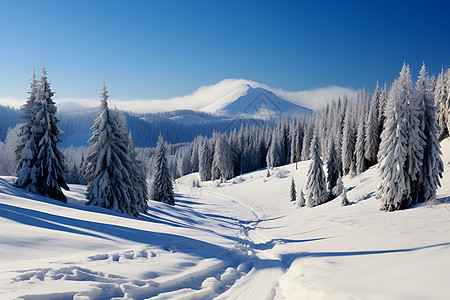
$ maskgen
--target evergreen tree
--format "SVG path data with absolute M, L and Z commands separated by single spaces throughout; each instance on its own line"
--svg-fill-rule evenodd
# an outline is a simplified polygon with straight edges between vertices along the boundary
M 355 149 L 355 154 L 354 156 L 356 160 L 355 168 L 356 166 L 356 174 L 360 174 L 366 170 L 365 158 L 365 154 L 364 150 L 365 146 L 365 138 L 364 131 L 365 133 L 364 118 L 364 114 L 361 114 L 359 118 L 359 122 L 357 131 L 357 135 Z
M 35 111 L 35 103 L 37 92 L 39 82 L 36 79 L 36 75 L 33 69 L 32 82 L 31 80 L 30 89 L 29 96 L 25 104 L 21 107 L 22 113 L 22 122 L 20 127 L 19 140 L 17 147 L 15 151 L 16 156 L 18 162 L 21 162 L 17 166 L 17 172 L 28 164 L 28 162 L 22 162 L 21 161 L 22 156 L 22 152 L 25 147 L 25 145 L 31 138 L 34 121 Z
M 444 70 L 442 69 L 436 80 L 436 84 L 434 94 L 434 98 L 435 104 L 438 108 L 437 113 L 437 122 L 440 127 L 439 140 L 443 140 L 445 138 L 449 136 L 448 117 L 449 111 L 448 106 L 448 102 L 447 97 L 448 99 L 449 93 L 447 83 L 447 73 L 444 73 Z
M 162 202 L 168 204 L 173 205 L 175 204 L 174 197 L 172 182 L 168 167 L 166 153 L 166 147 L 162 136 L 160 136 L 158 141 L 155 159 L 155 169 L 156 169 L 153 183 L 151 191 L 151 198 L 156 201 Z
M 352 172 L 354 168 L 355 164 L 354 151 L 355 153 L 355 144 L 356 140 L 354 130 L 354 125 L 352 114 L 351 106 L 349 104 L 346 109 L 343 131 L 342 142 L 342 151 L 341 149 L 343 174 L 346 175 Z
M 32 180 L 32 170 L 37 156 L 38 146 L 37 144 L 35 116 L 36 112 L 36 103 L 35 105 L 38 87 L 38 83 L 36 79 L 35 73 L 33 73 L 30 95 L 26 103 L 22 108 L 23 114 L 22 125 L 20 129 L 19 139 L 19 143 L 15 152 L 18 158 L 17 173 L 17 179 L 15 183 L 15 186 L 34 193 L 38 193 Z
M 130 195 L 129 186 L 132 179 L 129 172 L 131 161 L 129 154 L 129 150 L 124 140 L 123 132 L 117 122 L 117 118 L 115 118 L 108 107 L 108 93 L 104 81 L 100 96 L 99 115 L 92 126 L 93 134 L 89 141 L 91 145 L 89 153 L 86 160 L 86 166 L 85 179 L 88 184 L 87 189 L 86 196 L 88 200 L 87 205 L 98 206 L 135 216 L 139 213 L 138 207 L 135 206 Z
M 230 179 L 234 176 L 234 170 L 232 152 L 228 143 L 223 136 L 220 136 L 216 142 L 213 159 L 212 165 L 213 171 L 217 172 L 215 173 L 216 177 L 213 179 L 219 179 L 223 182 Z
M 323 163 L 320 157 L 321 151 L 317 135 L 315 135 L 312 141 L 312 145 L 315 145 L 311 149 L 313 150 L 312 155 L 312 162 L 309 168 L 307 175 L 307 182 L 306 197 L 308 201 L 308 206 L 313 207 L 319 205 L 327 201 L 328 194 L 326 188 L 326 183 L 325 174 L 323 168 Z
M 295 202 L 297 199 L 296 184 L 295 186 L 294 178 L 292 178 L 290 192 L 290 200 L 291 202 Z
M 305 197 L 302 189 L 300 192 L 299 198 L 297 202 L 297 208 L 300 208 L 305 206 L 306 204 Z
M 343 183 L 342 178 L 340 175 L 337 180 L 336 184 L 331 191 L 331 194 L 336 197 L 342 194 L 344 190 L 344 186 Z
M 212 179 L 211 177 L 212 161 L 212 152 L 211 150 L 209 141 L 205 139 L 206 140 L 203 140 L 200 146 L 199 153 L 199 171 L 200 179 L 203 181 L 208 181 Z
M 340 177 L 338 164 L 337 160 L 337 156 L 336 149 L 334 144 L 334 140 L 332 139 L 329 147 L 329 151 L 327 165 L 327 178 L 328 190 L 331 191 L 336 185 L 338 178 Z M 333 195 L 336 196 L 338 195 Z
M 382 125 L 379 120 L 380 100 L 381 95 L 379 90 L 378 81 L 372 98 L 372 100 L 368 115 L 366 130 L 365 135 L 365 150 L 364 154 L 367 161 L 369 167 L 375 165 L 377 161 L 377 155 L 379 147 L 381 130 L 380 128 Z
M 31 131 L 31 135 L 22 152 L 22 157 L 25 158 L 20 164 L 25 167 L 18 172 L 18 178 L 16 182 L 16 186 L 60 201 L 66 202 L 67 200 L 61 188 L 69 190 L 66 181 L 67 170 L 64 163 L 64 157 L 61 151 L 57 148 L 57 144 L 62 141 L 59 137 L 60 131 L 57 124 L 59 120 L 56 117 L 56 106 L 52 99 L 54 94 L 51 90 L 46 76 L 47 72 L 43 66 L 41 81 L 37 87 L 36 98 L 30 106 L 35 116 L 28 120 L 32 121 Z M 27 163 L 32 163 L 32 170 L 29 169 L 30 165 Z
M 421 166 L 421 161 L 423 157 L 423 146 L 420 150 L 423 141 L 418 129 L 419 121 L 417 117 L 418 110 L 417 105 L 418 101 L 414 99 L 412 82 L 409 67 L 404 63 L 399 77 L 394 82 L 391 89 L 386 106 L 385 115 L 386 118 L 384 128 L 381 138 L 380 150 L 378 155 L 379 167 L 379 173 L 381 180 L 377 192 L 377 197 L 381 199 L 382 205 L 381 209 L 387 211 L 392 211 L 409 207 L 413 202 L 412 200 L 414 192 L 411 185 L 416 185 L 418 170 Z
M 424 133 L 426 142 L 421 173 L 419 177 L 421 181 L 420 193 L 418 201 L 421 202 L 428 201 L 434 197 L 438 186 L 440 186 L 440 180 L 444 169 L 441 157 L 441 152 L 438 137 L 440 129 L 435 116 L 437 108 L 433 102 L 433 85 L 431 80 L 427 75 L 425 64 L 423 64 L 416 84 L 417 96 L 422 108 L 424 112 L 424 120 L 422 129 Z

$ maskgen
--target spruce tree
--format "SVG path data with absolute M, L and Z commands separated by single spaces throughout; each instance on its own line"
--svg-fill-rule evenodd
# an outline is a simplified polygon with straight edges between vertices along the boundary
M 382 126 L 379 119 L 380 99 L 381 95 L 379 90 L 378 81 L 373 95 L 372 100 L 369 111 L 367 120 L 367 124 L 365 134 L 365 150 L 364 154 L 368 164 L 368 167 L 375 165 L 377 161 L 377 155 L 379 147 L 380 139 L 380 127 Z
M 212 150 L 209 141 L 210 140 L 204 139 L 200 145 L 199 150 L 199 170 L 200 180 L 203 181 L 208 181 L 212 179 L 211 177 L 212 161 Z
M 352 173 L 355 165 L 355 159 L 354 155 L 356 139 L 354 129 L 354 125 L 351 106 L 348 103 L 346 110 L 344 121 L 342 140 L 342 148 L 341 152 L 343 175 L 348 175 L 346 174 Z
M 56 145 L 62 141 L 59 137 L 60 131 L 57 124 L 59 121 L 56 117 L 56 106 L 52 99 L 54 94 L 51 90 L 50 85 L 47 80 L 45 68 L 43 66 L 41 80 L 37 86 L 36 98 L 30 106 L 33 113 L 34 117 L 30 119 L 32 123 L 31 130 L 31 135 L 22 152 L 22 156 L 24 159 L 21 163 L 21 169 L 18 173 L 18 178 L 16 182 L 16 186 L 43 195 L 66 203 L 67 199 L 61 189 L 69 190 L 66 181 L 67 170 L 64 161 L 64 156 Z M 32 164 L 31 171 L 28 163 Z
M 293 176 L 292 178 L 290 190 L 290 200 L 291 202 L 295 202 L 297 199 L 296 185 L 295 184 Z
M 354 156 L 356 161 L 355 168 L 356 166 L 356 174 L 360 174 L 366 170 L 365 157 L 365 151 L 364 153 L 365 145 L 365 138 L 364 131 L 365 133 L 364 118 L 364 114 L 360 114 L 359 118 L 359 122 L 357 131 L 357 135 L 355 147 L 355 152 Z
M 440 180 L 444 169 L 441 157 L 440 143 L 439 142 L 438 137 L 440 129 L 435 116 L 437 109 L 434 105 L 433 92 L 433 84 L 430 77 L 427 74 L 425 64 L 423 64 L 416 84 L 417 96 L 422 108 L 424 112 L 423 128 L 422 129 L 424 133 L 426 142 L 421 173 L 419 177 L 421 181 L 420 193 L 418 198 L 418 202 L 428 201 L 434 197 L 437 189 L 440 184 Z
M 175 205 L 173 188 L 172 184 L 172 180 L 169 171 L 167 161 L 166 152 L 166 148 L 165 143 L 162 136 L 160 136 L 158 141 L 155 158 L 155 174 L 153 184 L 151 190 L 151 199 L 157 201 L 165 203 L 171 205 Z
M 17 166 L 17 172 L 29 163 L 25 162 L 22 162 L 22 152 L 25 147 L 25 145 L 30 139 L 32 132 L 34 122 L 35 110 L 35 102 L 37 93 L 38 85 L 38 80 L 36 80 L 36 75 L 34 69 L 33 71 L 32 80 L 31 80 L 29 96 L 25 104 L 21 107 L 22 113 L 22 121 L 20 127 L 19 137 L 19 142 L 15 151 L 16 157 L 18 162 L 21 162 Z
M 319 205 L 327 201 L 328 193 L 327 194 L 325 174 L 323 168 L 323 163 L 320 157 L 321 150 L 317 135 L 315 135 L 312 141 L 312 162 L 307 173 L 306 196 L 309 206 L 312 207 Z
M 387 211 L 393 211 L 409 207 L 413 202 L 413 196 L 412 185 L 416 185 L 417 176 L 416 169 L 421 166 L 421 161 L 423 157 L 423 147 L 421 152 L 420 146 L 423 141 L 422 137 L 418 134 L 417 105 L 418 100 L 414 99 L 412 82 L 409 67 L 404 63 L 399 77 L 395 80 L 389 93 L 385 114 L 386 119 L 381 138 L 380 150 L 378 155 L 380 183 L 377 192 L 377 197 L 381 199 L 382 205 L 381 209 Z
M 128 148 L 124 140 L 123 132 L 120 127 L 108 106 L 108 92 L 103 81 L 100 97 L 99 115 L 92 126 L 93 134 L 89 141 L 91 145 L 89 153 L 86 159 L 86 166 L 85 179 L 88 184 L 87 189 L 86 196 L 88 200 L 87 205 L 98 206 L 120 212 L 136 216 L 139 214 L 139 210 L 132 203 L 129 187 L 132 179 L 129 172 L 131 161 L 129 154 Z
M 334 139 L 332 139 L 329 146 L 329 151 L 327 163 L 327 181 L 328 189 L 331 193 L 332 190 L 336 185 L 338 178 L 340 177 L 338 164 L 337 160 L 337 156 L 336 149 L 334 143 Z M 333 195 L 336 196 L 338 195 Z
M 216 141 L 212 165 L 212 168 L 215 173 L 215 179 L 220 179 L 222 183 L 229 179 L 231 179 L 234 175 L 234 170 L 232 152 L 230 146 L 226 140 L 223 136 L 219 136 L 218 140 Z
M 23 117 L 19 135 L 19 143 L 15 152 L 18 160 L 17 171 L 17 179 L 15 183 L 15 186 L 34 193 L 38 193 L 32 180 L 32 170 L 37 156 L 38 146 L 37 144 L 35 116 L 36 112 L 36 98 L 38 90 L 38 83 L 34 71 L 33 74 L 31 85 L 30 95 L 25 105 L 21 108 L 23 112 Z
M 436 84 L 434 92 L 434 101 L 437 108 L 437 122 L 440 127 L 439 140 L 443 140 L 445 138 L 449 136 L 448 117 L 449 112 L 448 105 L 448 100 L 447 100 L 449 93 L 447 84 L 447 80 L 448 74 L 444 72 L 443 67 L 436 80 Z
M 300 193 L 299 198 L 297 202 L 297 208 L 300 208 L 305 206 L 306 204 L 305 196 L 304 195 L 303 190 L 301 190 Z

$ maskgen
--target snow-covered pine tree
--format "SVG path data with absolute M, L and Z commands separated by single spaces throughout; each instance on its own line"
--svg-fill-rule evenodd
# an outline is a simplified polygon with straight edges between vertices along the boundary
M 354 156 L 356 139 L 354 129 L 354 124 L 353 120 L 351 103 L 349 101 L 346 108 L 344 122 L 342 140 L 342 144 L 341 157 L 342 161 L 343 175 L 347 175 L 351 172 L 355 165 L 355 160 Z
M 308 120 L 308 123 L 305 129 L 302 145 L 301 159 L 302 161 L 311 159 L 310 158 L 310 147 L 314 129 L 313 130 L 313 125 L 311 120 Z
M 19 143 L 15 152 L 18 162 L 16 170 L 17 172 L 17 179 L 14 186 L 36 193 L 38 193 L 32 181 L 32 169 L 37 156 L 38 147 L 37 144 L 35 117 L 36 111 L 35 103 L 38 89 L 38 84 L 35 73 L 33 72 L 32 81 L 30 85 L 30 95 L 25 105 L 21 108 L 23 112 L 22 121 L 22 125 L 20 129 L 19 139 Z
M 341 176 L 339 176 L 337 180 L 336 184 L 331 191 L 331 194 L 336 197 L 342 194 L 342 193 L 344 189 L 343 181 Z
M 356 161 L 355 168 L 356 166 L 356 174 L 360 174 L 366 170 L 365 157 L 365 151 L 364 153 L 365 147 L 365 121 L 364 123 L 365 116 L 362 112 L 359 116 L 359 120 L 358 125 L 356 142 L 355 147 L 355 152 L 354 156 Z
M 421 186 L 419 190 L 420 193 L 418 199 L 419 202 L 428 201 L 434 197 L 438 186 L 440 186 L 440 180 L 444 169 L 441 157 L 440 143 L 439 142 L 438 137 L 440 129 L 435 116 L 437 108 L 434 104 L 433 93 L 433 84 L 430 77 L 427 74 L 425 64 L 423 64 L 416 84 L 417 96 L 424 112 L 423 128 L 422 129 L 424 133 L 426 142 L 421 173 L 419 177 L 421 180 Z
M 303 190 L 301 190 L 300 193 L 297 203 L 297 208 L 300 208 L 305 206 L 306 204 L 305 196 L 304 195 Z
M 160 136 L 158 141 L 156 153 L 154 163 L 155 161 L 155 174 L 154 179 L 151 190 L 151 199 L 157 201 L 172 205 L 175 205 L 174 197 L 172 181 L 169 171 L 167 161 L 166 152 L 166 148 L 165 143 L 162 136 Z
M 20 127 L 19 137 L 19 141 L 15 152 L 18 163 L 21 161 L 22 152 L 25 147 L 25 145 L 31 137 L 34 120 L 35 110 L 35 106 L 34 108 L 35 103 L 38 85 L 38 80 L 36 80 L 36 75 L 33 69 L 32 81 L 31 79 L 29 96 L 25 104 L 21 108 L 22 112 L 22 121 Z M 17 172 L 22 168 L 22 164 L 19 163 L 17 166 Z
M 297 199 L 296 185 L 295 184 L 293 176 L 292 178 L 290 190 L 290 200 L 291 202 L 295 202 Z
M 350 204 L 350 200 L 349 202 L 347 195 L 346 191 L 347 192 L 345 187 L 343 187 L 343 190 L 341 196 L 341 204 L 342 206 L 346 206 Z
M 212 170 L 217 173 L 215 179 L 219 179 L 224 182 L 234 176 L 234 170 L 232 152 L 228 143 L 223 136 L 219 136 L 218 140 L 216 141 L 212 165 Z
M 381 142 L 380 149 L 378 154 L 380 183 L 377 190 L 377 197 L 381 200 L 382 204 L 381 209 L 385 211 L 392 211 L 406 208 L 412 204 L 412 196 L 411 185 L 417 177 L 416 167 L 421 167 L 419 160 L 421 161 L 420 150 L 418 146 L 424 140 L 415 132 L 419 122 L 415 117 L 417 100 L 413 98 L 413 86 L 409 68 L 406 64 L 404 64 L 399 77 L 395 80 L 389 93 L 388 100 L 385 111 L 386 118 L 383 131 L 381 137 Z M 410 141 L 413 136 L 417 141 Z
M 201 143 L 199 149 L 199 170 L 200 180 L 203 181 L 208 181 L 212 179 L 211 177 L 212 161 L 213 157 L 212 156 L 212 152 L 210 144 L 208 140 L 204 139 Z
M 379 147 L 380 139 L 380 128 L 382 125 L 379 120 L 380 100 L 381 94 L 379 88 L 378 81 L 373 95 L 368 115 L 366 128 L 365 135 L 365 150 L 364 154 L 368 164 L 367 168 L 374 165 L 377 163 L 377 155 Z
M 59 121 L 56 117 L 56 106 L 52 99 L 54 94 L 51 90 L 49 82 L 47 80 L 45 67 L 43 65 L 41 80 L 37 88 L 36 98 L 33 105 L 35 114 L 32 131 L 32 137 L 29 139 L 35 138 L 35 142 L 37 147 L 31 172 L 32 185 L 36 192 L 44 196 L 61 201 L 66 202 L 67 200 L 61 189 L 69 190 L 66 181 L 67 170 L 64 161 L 64 156 L 57 146 L 62 140 L 59 138 L 60 130 L 57 124 Z M 17 183 L 23 182 L 19 177 Z M 30 147 L 26 146 L 24 151 Z
M 103 81 L 100 97 L 99 115 L 92 126 L 93 134 L 89 141 L 91 145 L 86 161 L 86 166 L 85 179 L 88 185 L 86 195 L 88 200 L 87 205 L 98 206 L 135 216 L 139 213 L 137 207 L 133 206 L 131 197 L 129 193 L 129 187 L 131 179 L 127 166 L 131 163 L 128 148 L 123 139 L 123 132 L 112 113 L 108 107 L 108 92 Z
M 272 133 L 272 138 L 267 154 L 267 166 L 270 168 L 281 166 L 284 157 L 284 153 L 282 143 L 282 135 L 281 137 L 282 132 L 278 130 L 274 130 L 273 135 Z
M 336 186 L 337 181 L 340 176 L 336 150 L 334 143 L 334 139 L 332 138 L 330 143 L 329 146 L 329 150 L 327 164 L 327 181 L 328 189 L 331 193 L 332 189 Z M 334 195 L 332 196 L 336 196 L 338 195 Z
M 306 194 L 306 198 L 308 202 L 308 206 L 313 207 L 321 204 L 327 201 L 328 196 L 326 184 L 325 174 L 323 168 L 323 163 L 320 157 L 321 150 L 317 134 L 315 134 L 312 141 L 312 162 L 309 167 L 307 175 Z
M 436 84 L 434 92 L 434 104 L 438 107 L 437 114 L 437 122 L 440 127 L 439 140 L 442 140 L 449 136 L 448 117 L 449 112 L 448 105 L 448 100 L 447 100 L 449 93 L 447 83 L 447 73 L 444 73 L 443 67 L 436 80 Z

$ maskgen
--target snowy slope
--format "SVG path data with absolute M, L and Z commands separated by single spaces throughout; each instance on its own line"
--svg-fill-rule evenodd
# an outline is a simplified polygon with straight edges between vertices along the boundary
M 450 171 L 447 164 L 450 159 L 450 139 L 443 143 L 445 174 L 437 201 L 403 211 L 388 213 L 378 211 L 380 205 L 374 194 L 378 180 L 377 169 L 373 168 L 354 178 L 344 178 L 351 206 L 341 207 L 338 199 L 317 207 L 296 209 L 289 201 L 290 180 L 294 177 L 299 191 L 305 185 L 308 162 L 278 168 L 266 179 L 266 170 L 246 174 L 219 185 L 214 182 L 204 182 L 201 188 L 192 188 L 192 180 L 198 178 L 198 174 L 191 174 L 179 179 L 175 185 L 177 207 L 151 202 L 149 214 L 132 218 L 102 209 L 83 206 L 85 187 L 74 185 L 68 195 L 70 204 L 64 204 L 15 189 L 11 185 L 14 178 L 0 177 L 0 299 L 211 299 L 216 297 L 220 299 L 447 299 L 450 292 L 447 282 L 450 275 L 450 202 L 445 201 L 450 194 Z

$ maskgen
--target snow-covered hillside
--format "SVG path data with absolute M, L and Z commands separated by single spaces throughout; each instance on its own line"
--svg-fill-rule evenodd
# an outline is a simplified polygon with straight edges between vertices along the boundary
M 219 299 L 446 299 L 450 293 L 447 283 L 450 273 L 450 204 L 446 197 L 450 196 L 450 172 L 447 164 L 450 159 L 450 139 L 442 143 L 446 168 L 437 201 L 406 210 L 387 213 L 379 211 L 380 204 L 374 195 L 378 181 L 377 169 L 373 168 L 354 178 L 343 178 L 352 205 L 341 207 L 339 198 L 318 207 L 297 209 L 289 201 L 290 182 L 293 176 L 299 190 L 305 187 L 308 161 L 275 169 L 271 177 L 266 178 L 266 170 L 257 171 L 233 179 L 224 184 L 205 182 L 201 188 L 192 188 L 192 182 L 199 174 L 191 174 L 181 178 L 175 184 L 177 207 L 151 202 L 148 214 L 133 218 L 96 207 L 83 207 L 85 187 L 76 185 L 67 194 L 70 203 L 65 204 L 19 190 L 11 186 L 13 177 L 0 177 L 0 299 L 211 299 L 215 297 Z

